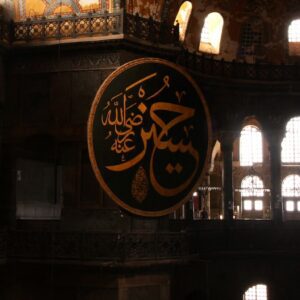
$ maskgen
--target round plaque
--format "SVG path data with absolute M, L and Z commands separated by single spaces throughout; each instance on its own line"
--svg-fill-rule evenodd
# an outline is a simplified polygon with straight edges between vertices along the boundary
M 180 67 L 165 60 L 153 58 L 145 58 L 132 61 L 120 67 L 109 76 L 99 88 L 92 105 L 88 122 L 88 144 L 91 163 L 95 174 L 104 191 L 118 204 L 122 207 L 133 213 L 144 216 L 161 216 L 176 210 L 187 200 L 191 197 L 192 192 L 196 189 L 205 173 L 211 144 L 211 125 L 209 113 L 203 96 L 199 88 L 189 75 Z

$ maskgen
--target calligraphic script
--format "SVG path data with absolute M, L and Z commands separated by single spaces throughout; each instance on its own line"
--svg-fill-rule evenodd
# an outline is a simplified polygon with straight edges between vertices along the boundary
M 209 113 L 202 93 L 189 75 L 182 69 L 176 65 L 164 60 L 153 58 L 145 58 L 132 61 L 119 68 L 106 79 L 99 89 L 92 105 L 88 123 L 88 142 L 90 159 L 96 176 L 102 187 L 109 196 L 122 207 L 133 213 L 145 216 L 158 216 L 166 214 L 180 207 L 190 196 L 205 172 L 210 146 L 211 127 Z

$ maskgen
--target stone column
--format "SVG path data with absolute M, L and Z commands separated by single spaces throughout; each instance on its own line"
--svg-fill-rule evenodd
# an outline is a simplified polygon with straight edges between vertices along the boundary
M 106 0 L 102 0 L 102 7 L 101 7 L 103 12 L 107 11 L 107 9 Z
M 4 62 L 2 51 L 0 45 L 0 174 L 1 176 L 1 172 L 2 150 L 2 137 L 3 119 L 3 111 L 5 95 L 5 89 Z
M 283 217 L 283 207 L 281 191 L 281 186 L 282 182 L 281 177 L 281 144 L 283 136 L 283 130 L 277 130 L 271 130 L 267 131 L 267 136 L 269 144 L 270 162 L 270 177 L 271 199 L 271 204 L 272 218 L 274 221 L 281 222 Z
M 193 220 L 193 208 L 191 199 L 190 199 L 184 204 L 185 206 L 185 219 L 188 220 Z
M 4 70 L 4 48 L 3 50 L 1 44 L 0 46 L 0 104 L 2 105 L 4 102 L 4 96 L 5 88 L 4 83 L 5 85 Z
M 2 149 L 3 131 L 3 127 L 4 111 L 3 113 L 5 98 L 5 83 L 4 60 L 2 52 L 1 45 L 0 46 L 0 198 L 2 201 L 1 208 L 1 218 L 4 219 L 3 215 L 4 213 L 5 216 L 5 212 L 3 213 L 4 202 L 5 196 L 4 198 L 3 185 L 3 158 Z
M 223 192 L 222 194 L 223 204 L 224 220 L 232 220 L 233 218 L 233 169 L 232 165 L 233 161 L 233 145 L 234 137 L 231 132 L 223 132 L 221 138 L 221 149 L 223 156 L 223 164 L 222 181 Z

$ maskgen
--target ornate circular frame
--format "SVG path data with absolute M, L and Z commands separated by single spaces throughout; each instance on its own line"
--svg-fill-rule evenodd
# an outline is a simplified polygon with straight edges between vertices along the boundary
M 181 67 L 169 61 L 157 58 L 141 58 L 128 62 L 121 66 L 109 75 L 104 81 L 98 90 L 91 106 L 87 127 L 87 135 L 89 156 L 93 170 L 97 179 L 101 186 L 111 199 L 123 208 L 136 215 L 148 217 L 159 217 L 173 212 L 179 208 L 192 197 L 192 193 L 198 186 L 205 176 L 212 147 L 212 131 L 210 113 L 206 102 L 202 92 L 196 83 L 188 73 Z M 197 93 L 202 103 L 204 111 L 206 116 L 208 133 L 208 144 L 203 168 L 199 177 L 191 190 L 184 198 L 174 205 L 166 209 L 158 211 L 145 211 L 130 206 L 116 196 L 106 183 L 100 172 L 95 156 L 93 138 L 93 127 L 94 119 L 97 108 L 102 96 L 115 77 L 127 70 L 139 64 L 152 63 L 162 64 L 174 69 L 185 77 L 191 84 Z

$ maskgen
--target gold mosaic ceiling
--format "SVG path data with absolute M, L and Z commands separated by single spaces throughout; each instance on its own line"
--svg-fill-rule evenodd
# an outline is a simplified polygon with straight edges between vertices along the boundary
M 32 18 L 45 16 L 46 17 L 51 17 L 56 15 L 77 14 L 93 11 L 107 10 L 110 11 L 114 8 L 114 5 L 116 5 L 116 1 L 110 0 L 47 0 L 0 0 L 0 5 L 3 7 L 5 16 L 16 21 L 23 20 L 27 18 Z

